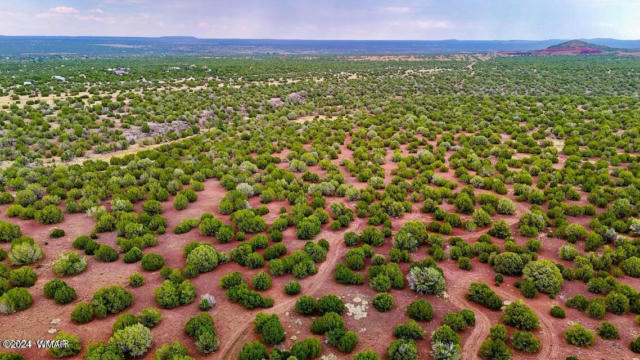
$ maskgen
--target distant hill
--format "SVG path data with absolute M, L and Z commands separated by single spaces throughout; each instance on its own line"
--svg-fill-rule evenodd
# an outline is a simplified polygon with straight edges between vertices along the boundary
M 613 51 L 614 49 L 607 46 L 590 43 L 580 40 L 571 40 L 555 45 L 550 46 L 545 50 L 563 50 L 586 49 L 595 49 L 605 51 Z
M 613 48 L 606 45 L 592 43 L 582 40 L 572 40 L 549 46 L 544 49 L 527 51 L 500 52 L 501 55 L 508 56 L 527 56 L 536 55 L 540 56 L 555 55 L 578 55 L 601 54 L 609 54 L 621 51 L 627 51 L 627 49 L 623 49 Z

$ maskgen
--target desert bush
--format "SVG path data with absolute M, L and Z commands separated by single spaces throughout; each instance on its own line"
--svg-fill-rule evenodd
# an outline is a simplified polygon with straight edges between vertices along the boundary
M 65 231 L 62 229 L 58 228 L 54 228 L 50 233 L 50 238 L 59 238 L 65 236 Z
M 302 295 L 296 302 L 295 307 L 296 311 L 303 315 L 312 315 L 316 312 L 317 308 L 317 304 L 315 299 L 311 297 L 306 295 Z
M 135 324 L 115 332 L 109 340 L 109 343 L 119 348 L 125 356 L 135 357 L 144 355 L 150 348 L 152 344 L 152 335 L 150 330 L 141 324 Z
M 145 279 L 143 275 L 139 273 L 135 273 L 129 276 L 129 285 L 133 287 L 139 287 L 145 284 Z
M 529 308 L 520 300 L 516 300 L 505 308 L 504 314 L 501 319 L 504 324 L 509 325 L 521 330 L 533 330 L 539 328 L 539 322 L 537 316 L 534 311 Z
M 330 295 L 325 295 L 318 299 L 316 303 L 318 312 L 321 314 L 326 314 L 324 313 L 332 312 L 342 314 L 344 310 L 344 302 L 338 297 L 334 295 L 328 294 Z
M 154 355 L 153 360 L 193 360 L 193 358 L 188 355 L 189 353 L 187 348 L 183 345 L 176 341 L 171 344 L 164 344 L 158 349 Z
M 497 255 L 493 258 L 493 267 L 495 271 L 501 274 L 508 275 L 517 275 L 521 274 L 524 267 L 524 263 L 522 259 L 518 254 L 511 252 L 505 252 Z
M 141 264 L 143 269 L 147 271 L 154 271 L 159 270 L 163 266 L 165 262 L 163 257 L 161 255 L 153 253 L 148 253 L 148 254 L 143 255 Z
M 430 321 L 433 317 L 434 313 L 433 308 L 428 301 L 423 299 L 412 301 L 407 308 L 407 315 L 412 319 L 419 321 Z
M 21 237 L 22 233 L 19 226 L 11 223 L 10 222 L 0 221 L 0 242 L 10 242 Z
M 59 256 L 56 262 L 52 265 L 52 269 L 57 275 L 62 276 L 69 276 L 73 275 L 78 274 L 86 270 L 87 266 L 87 260 L 85 256 L 82 256 L 77 253 L 73 251 L 67 251 Z
M 46 205 L 42 210 L 36 211 L 35 215 L 35 219 L 38 223 L 43 224 L 52 224 L 59 223 L 64 221 L 64 215 L 62 211 L 57 206 L 53 205 Z
M 512 335 L 510 341 L 511 345 L 516 349 L 528 353 L 537 353 L 540 351 L 541 345 L 540 341 L 536 338 L 534 334 L 528 331 L 515 331 Z
M 65 342 L 67 346 L 54 347 L 50 348 L 49 351 L 50 355 L 55 358 L 63 358 L 75 356 L 81 352 L 82 346 L 78 336 L 64 332 L 65 331 L 61 331 L 56 334 L 56 336 L 52 339 L 57 342 Z
M 417 360 L 418 356 L 416 343 L 412 340 L 399 339 L 393 341 L 390 345 L 387 350 L 387 359 L 392 360 Z
M 329 331 L 336 329 L 344 329 L 344 320 L 338 313 L 329 312 L 313 320 L 311 327 L 311 332 L 315 334 L 324 334 Z
M 253 342 L 245 343 L 242 348 L 238 356 L 238 360 L 261 360 L 267 358 L 267 351 L 266 347 L 262 344 L 259 341 Z
M 629 310 L 630 303 L 628 298 L 624 295 L 615 291 L 611 291 L 605 298 L 606 307 L 607 311 L 620 315 L 624 313 Z
M 603 322 L 597 329 L 598 334 L 601 338 L 609 340 L 614 339 L 618 339 L 619 337 L 618 329 L 616 326 L 609 322 Z
M 341 329 L 336 329 L 326 333 L 327 341 L 328 344 L 337 348 L 340 352 L 344 353 L 348 353 L 352 352 L 356 345 L 358 341 L 358 337 L 356 333 L 352 331 L 345 331 Z
M 94 310 L 92 305 L 87 303 L 79 303 L 74 309 L 71 313 L 71 318 L 74 322 L 82 324 L 82 323 L 86 323 L 92 320 L 94 316 Z
M 588 347 L 592 346 L 595 340 L 595 337 L 593 333 L 579 324 L 574 324 L 571 328 L 567 329 L 563 332 L 563 337 L 569 344 L 580 347 Z
M 488 308 L 492 310 L 499 310 L 502 306 L 502 299 L 494 292 L 490 288 L 487 284 L 481 283 L 471 283 L 469 289 L 469 291 L 466 295 L 467 300 L 483 305 Z
M 94 253 L 95 258 L 101 261 L 106 262 L 113 262 L 117 260 L 119 255 L 117 251 L 108 245 L 103 244 L 98 247 L 98 248 Z
M 12 240 L 11 249 L 8 255 L 9 261 L 12 265 L 17 266 L 28 265 L 39 261 L 43 256 L 43 252 L 39 244 L 29 237 L 20 237 L 22 238 Z
M 284 290 L 287 295 L 295 295 L 301 292 L 301 286 L 299 282 L 291 280 L 292 281 L 288 281 L 285 285 Z
M 22 267 L 10 271 L 9 276 L 10 281 L 13 286 L 24 287 L 30 287 L 34 285 L 37 279 L 37 275 L 35 271 L 29 266 L 22 266 Z
M 161 322 L 162 318 L 161 312 L 157 309 L 152 307 L 144 308 L 137 317 L 138 322 L 146 327 L 151 328 L 155 327 L 157 325 Z
M 168 280 L 165 280 L 161 286 L 155 290 L 154 298 L 156 302 L 161 308 L 170 309 L 193 302 L 195 298 L 195 287 L 189 280 L 185 280 L 178 284 Z
M 26 289 L 17 287 L 7 290 L 0 298 L 0 313 L 5 314 L 10 314 L 19 311 L 25 310 L 29 308 L 33 303 L 33 299 L 30 293 Z
M 265 272 L 263 271 L 259 271 L 252 279 L 252 285 L 256 290 L 263 291 L 268 289 L 271 287 L 272 281 L 271 277 Z
M 394 301 L 393 296 L 385 292 L 382 292 L 375 295 L 372 300 L 372 304 L 376 310 L 380 312 L 384 312 L 388 311 L 393 307 Z
M 302 341 L 293 344 L 290 351 L 292 356 L 299 360 L 307 360 L 314 359 L 319 357 L 322 351 L 322 346 L 321 342 L 317 338 L 309 337 Z
M 254 322 L 255 331 L 259 334 L 263 342 L 273 345 L 278 344 L 285 340 L 285 334 L 284 329 L 281 324 L 277 315 L 273 314 L 268 314 L 259 312 L 256 316 Z
M 430 267 L 423 268 L 417 267 L 413 267 L 407 276 L 407 280 L 411 289 L 421 294 L 427 294 L 438 295 L 445 291 L 446 286 L 444 278 L 440 272 L 434 268 Z
M 562 307 L 558 306 L 553 306 L 550 311 L 550 315 L 553 317 L 558 318 L 565 318 L 566 314 L 565 315 L 565 311 Z
M 130 292 L 119 286 L 112 286 L 110 287 L 104 287 L 96 291 L 93 296 L 91 302 L 94 307 L 94 311 L 98 317 L 105 317 L 109 313 L 114 314 L 118 313 L 132 305 L 134 300 L 133 296 Z

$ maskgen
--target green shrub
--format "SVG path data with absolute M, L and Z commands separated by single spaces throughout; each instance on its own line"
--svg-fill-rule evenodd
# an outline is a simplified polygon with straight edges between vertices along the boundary
M 410 319 L 406 324 L 400 324 L 395 327 L 393 333 L 395 337 L 403 339 L 409 339 L 416 340 L 425 338 L 424 330 L 417 324 L 415 320 Z
M 511 344 L 515 349 L 528 353 L 537 353 L 540 351 L 541 345 L 540 341 L 531 332 L 527 331 L 515 331 L 512 335 L 510 340 Z
M 168 280 L 165 280 L 162 285 L 155 290 L 154 298 L 156 302 L 161 308 L 170 309 L 193 302 L 195 298 L 195 287 L 189 280 L 185 280 L 178 284 Z
M 372 300 L 372 304 L 376 310 L 380 312 L 384 312 L 388 311 L 393 307 L 394 301 L 393 296 L 386 292 L 382 292 L 375 295 Z
M 272 284 L 272 280 L 270 276 L 265 272 L 263 271 L 259 271 L 252 279 L 252 285 L 255 289 L 259 291 L 263 291 L 268 289 L 270 288 Z
M 138 322 L 145 326 L 145 327 L 152 328 L 159 324 L 161 322 L 162 318 L 161 312 L 157 309 L 152 307 L 144 308 L 137 317 Z
M 563 283 L 563 278 L 561 272 L 555 264 L 548 260 L 544 259 L 541 260 L 531 261 L 526 264 L 522 270 L 523 276 L 524 279 L 532 282 L 539 291 L 547 294 L 554 295 L 560 291 Z
M 392 360 L 417 360 L 418 358 L 417 346 L 413 340 L 398 339 L 393 341 L 390 345 L 387 350 L 387 359 Z
M 52 224 L 59 223 L 64 221 L 64 215 L 62 211 L 57 206 L 53 205 L 47 205 L 41 210 L 35 212 L 35 219 L 38 223 L 43 224 Z
M 19 226 L 10 222 L 0 221 L 0 242 L 10 242 L 21 237 L 22 233 Z
M 259 341 L 253 342 L 245 343 L 242 348 L 238 356 L 238 360 L 262 360 L 267 358 L 267 351 L 266 347 L 262 344 Z
M 152 344 L 152 335 L 150 330 L 141 324 L 136 324 L 115 332 L 109 340 L 109 343 L 119 348 L 125 356 L 135 357 L 144 355 L 150 348 Z
M 501 319 L 504 324 L 509 325 L 521 330 L 531 330 L 539 328 L 539 322 L 537 316 L 534 311 L 529 308 L 520 300 L 516 300 L 505 308 L 504 314 Z
M 374 352 L 371 350 L 368 350 L 368 349 L 356 354 L 353 358 L 353 360 L 380 360 L 379 356 Z
M 292 281 L 288 281 L 285 285 L 284 290 L 287 295 L 297 295 L 301 290 L 301 286 L 299 282 L 291 280 Z
M 50 348 L 49 351 L 50 355 L 55 358 L 63 358 L 75 356 L 81 352 L 82 346 L 78 336 L 64 332 L 65 331 L 61 331 L 52 339 L 55 341 L 66 341 L 66 346 L 54 347 Z
M 50 233 L 50 238 L 59 238 L 65 236 L 65 231 L 62 229 L 58 228 L 54 228 Z
M 558 306 L 553 306 L 550 311 L 550 315 L 555 318 L 565 318 L 566 314 L 565 315 L 565 311 L 562 307 Z
M 0 298 L 0 313 L 5 314 L 10 314 L 19 311 L 25 310 L 29 308 L 33 303 L 33 299 L 30 293 L 26 289 L 17 287 L 7 290 Z
M 430 321 L 433 317 L 434 313 L 433 308 L 428 301 L 423 299 L 412 301 L 407 308 L 407 313 L 408 317 L 417 321 Z
M 86 270 L 87 266 L 87 258 L 73 251 L 67 251 L 59 256 L 56 262 L 52 265 L 52 269 L 54 273 L 60 276 L 69 276 L 73 275 L 78 274 Z
M 483 305 L 488 308 L 492 310 L 497 310 L 501 309 L 503 303 L 501 298 L 486 284 L 482 283 L 470 283 L 469 291 L 466 295 L 467 300 Z
M 467 327 L 467 323 L 463 317 L 463 316 L 457 313 L 447 313 L 443 318 L 442 323 L 443 321 L 443 324 L 448 326 L 453 330 L 457 332 L 457 331 L 461 331 L 463 330 Z
M 255 331 L 260 334 L 261 339 L 266 343 L 273 345 L 281 343 L 285 340 L 285 334 L 284 329 L 281 324 L 277 315 L 273 314 L 257 313 L 254 322 Z
M 419 267 L 414 267 L 409 272 L 407 278 L 410 288 L 420 294 L 427 294 L 438 295 L 445 291 L 446 285 L 444 277 L 439 271 L 434 268 L 430 267 L 423 268 Z
M 119 255 L 117 251 L 108 245 L 103 244 L 98 247 L 98 248 L 94 253 L 95 258 L 101 261 L 106 262 L 113 262 L 117 260 Z
M 164 266 L 165 260 L 161 255 L 153 253 L 148 253 L 143 256 L 141 263 L 143 269 L 147 271 L 154 271 L 158 270 Z
M 311 327 L 311 332 L 315 334 L 324 334 L 329 331 L 336 329 L 344 329 L 344 321 L 342 317 L 337 313 L 329 312 L 313 320 Z
M 568 329 L 563 332 L 563 337 L 569 344 L 580 347 L 588 347 L 592 346 L 595 340 L 594 334 L 590 331 L 586 329 L 579 324 L 575 324 L 575 325 Z
M 315 300 L 311 297 L 306 295 L 302 295 L 296 302 L 295 307 L 297 312 L 303 315 L 313 315 L 317 309 L 317 305 Z
M 118 317 L 114 323 L 112 327 L 112 332 L 114 333 L 117 331 L 133 325 L 138 324 L 138 320 L 136 316 L 132 314 L 128 313 L 126 313 L 119 316 Z
M 521 274 L 524 266 L 524 263 L 522 259 L 518 254 L 511 252 L 506 252 L 496 255 L 493 259 L 493 266 L 496 272 L 506 275 L 517 275 Z
M 640 337 L 639 335 L 636 339 L 631 342 L 629 346 L 630 350 L 634 352 L 635 353 L 640 353 Z
M 293 344 L 290 351 L 292 356 L 299 360 L 307 360 L 314 359 L 319 357 L 322 351 L 322 346 L 321 342 L 317 338 L 310 337 L 302 341 Z
M 77 295 L 74 289 L 68 285 L 64 286 L 63 286 L 56 290 L 54 295 L 54 299 L 57 304 L 66 304 L 71 302 L 77 298 Z
M 80 324 L 89 322 L 93 319 L 94 315 L 94 310 L 92 305 L 87 303 L 82 302 L 77 305 L 71 313 L 71 319 L 75 322 Z
M 28 265 L 37 262 L 42 258 L 44 254 L 39 244 L 29 237 L 20 237 L 22 238 L 12 240 L 11 249 L 8 255 L 9 261 L 12 265 L 17 266 Z
M 614 339 L 618 339 L 619 337 L 618 329 L 616 326 L 609 322 L 603 322 L 597 329 L 598 334 L 601 338 L 609 340 Z
M 132 287 L 136 288 L 141 286 L 144 285 L 145 281 L 145 279 L 143 275 L 139 273 L 135 273 L 129 276 L 129 285 Z
M 322 296 L 317 302 L 316 305 L 318 312 L 322 315 L 329 312 L 333 312 L 338 314 L 342 314 L 344 310 L 344 303 L 339 297 L 330 294 Z
M 13 286 L 24 287 L 30 287 L 34 285 L 37 279 L 37 275 L 35 271 L 29 266 L 22 266 L 22 267 L 10 271 L 9 275 L 9 279 Z
M 356 333 L 352 331 L 345 331 L 341 329 L 335 329 L 326 333 L 327 339 L 327 343 L 332 346 L 336 347 L 340 352 L 344 353 L 348 353 L 352 352 L 356 345 L 358 341 L 358 337 Z
M 118 313 L 132 305 L 134 300 L 132 293 L 119 286 L 112 286 L 110 287 L 104 287 L 96 291 L 93 296 L 91 302 L 94 306 L 98 317 L 104 317 L 109 313 L 114 314 Z M 104 312 L 98 312 L 98 308 L 102 308 Z

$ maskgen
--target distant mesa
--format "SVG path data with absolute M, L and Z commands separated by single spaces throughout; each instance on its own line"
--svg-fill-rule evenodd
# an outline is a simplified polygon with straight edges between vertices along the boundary
M 529 56 L 536 55 L 540 56 L 557 55 L 577 55 L 600 54 L 606 54 L 615 52 L 621 50 L 605 46 L 586 42 L 581 40 L 571 40 L 550 46 L 545 49 L 526 51 L 507 51 L 499 52 L 500 55 L 507 56 Z

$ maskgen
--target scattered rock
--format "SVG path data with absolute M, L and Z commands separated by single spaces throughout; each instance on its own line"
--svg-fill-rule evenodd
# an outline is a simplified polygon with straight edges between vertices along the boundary
M 269 99 L 269 103 L 274 107 L 280 107 L 285 105 L 285 103 L 279 98 L 277 97 Z
M 339 358 L 335 355 L 330 353 L 330 354 L 325 355 L 321 357 L 321 360 L 336 360 Z
M 49 334 L 54 334 L 58 332 L 58 330 L 54 328 L 52 328 L 47 331 Z
M 302 324 L 302 322 L 299 318 L 294 321 L 296 325 L 297 325 L 301 326 Z
M 290 337 L 290 340 L 295 341 L 297 340 L 297 336 L 295 335 L 294 335 Z
M 51 320 L 50 324 L 55 325 L 60 323 L 61 321 L 61 319 L 57 318 L 55 318 Z
M 349 316 L 353 316 L 355 320 L 359 320 L 367 317 L 367 311 L 366 311 L 368 307 L 366 302 L 359 304 L 355 303 L 350 303 L 344 304 L 348 311 L 347 314 Z

